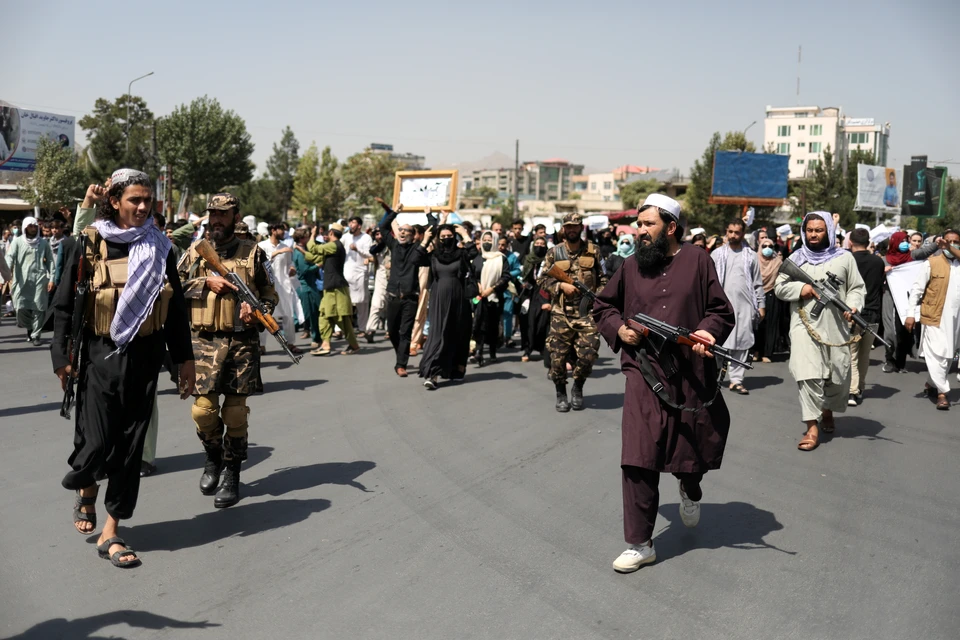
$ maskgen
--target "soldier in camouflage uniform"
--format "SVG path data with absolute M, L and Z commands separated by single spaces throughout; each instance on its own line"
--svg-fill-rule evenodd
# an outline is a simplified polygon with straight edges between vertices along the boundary
M 263 392 L 260 370 L 259 331 L 263 331 L 247 303 L 239 304 L 232 283 L 211 271 L 193 245 L 184 256 L 178 268 L 189 306 L 197 373 L 196 393 L 192 416 L 206 453 L 206 463 L 200 481 L 200 490 L 205 495 L 216 493 L 214 504 L 218 508 L 228 507 L 239 501 L 239 474 L 242 461 L 246 459 L 249 408 L 245 405 L 248 395 Z M 236 237 L 235 231 L 240 219 L 238 199 L 229 193 L 220 193 L 211 197 L 208 204 L 210 238 L 225 268 L 236 273 L 271 312 L 278 300 L 265 255 L 254 239 Z
M 557 396 L 556 411 L 583 410 L 583 386 L 598 355 L 600 337 L 592 316 L 592 306 L 574 286 L 560 282 L 543 274 L 538 282 L 543 290 L 550 292 L 552 298 L 551 321 L 546 346 L 550 356 L 550 378 L 555 382 Z M 562 220 L 562 232 L 563 242 L 548 250 L 543 263 L 543 273 L 556 265 L 573 279 L 582 283 L 594 291 L 600 290 L 603 285 L 599 251 L 594 244 L 581 239 L 583 229 L 582 218 L 579 213 L 567 213 Z M 571 352 L 576 356 L 573 374 L 574 383 L 570 400 L 567 399 L 566 376 L 566 364 Z

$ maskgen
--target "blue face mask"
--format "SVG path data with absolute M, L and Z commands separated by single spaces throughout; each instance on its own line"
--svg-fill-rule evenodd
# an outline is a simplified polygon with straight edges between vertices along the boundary
M 898 248 L 901 253 L 906 253 L 910 248 L 910 243 L 906 241 L 899 243 Z
M 764 247 L 762 250 L 762 255 L 767 258 L 772 258 L 775 254 L 775 252 L 773 248 L 769 247 Z

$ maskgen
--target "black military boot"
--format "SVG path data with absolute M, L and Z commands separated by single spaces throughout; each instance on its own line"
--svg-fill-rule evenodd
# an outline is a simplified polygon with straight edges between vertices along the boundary
M 202 495 L 210 495 L 216 492 L 219 482 L 219 478 L 223 465 L 223 452 L 222 447 L 209 445 L 205 443 L 206 461 L 199 485 Z
M 574 380 L 571 396 L 571 406 L 573 410 L 578 411 L 582 410 L 584 408 L 583 399 L 583 390 L 584 380 Z
M 239 488 L 240 484 L 239 480 L 242 461 L 234 459 L 225 462 L 215 497 L 214 506 L 217 508 L 225 508 L 233 505 L 239 502 L 240 498 Z
M 566 382 L 556 382 L 556 391 L 557 399 L 555 407 L 556 411 L 561 412 L 569 412 L 571 408 L 567 398 Z

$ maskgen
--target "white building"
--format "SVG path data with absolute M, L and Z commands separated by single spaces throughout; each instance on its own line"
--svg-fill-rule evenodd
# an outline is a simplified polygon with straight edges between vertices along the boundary
M 790 156 L 789 169 L 789 179 L 803 178 L 821 162 L 823 151 L 829 147 L 838 161 L 846 157 L 852 149 L 859 148 L 873 152 L 879 165 L 886 165 L 890 130 L 889 123 L 875 125 L 872 118 L 849 118 L 844 115 L 841 107 L 820 108 L 816 106 L 778 107 L 767 106 L 764 133 L 764 149 L 769 149 L 776 153 Z

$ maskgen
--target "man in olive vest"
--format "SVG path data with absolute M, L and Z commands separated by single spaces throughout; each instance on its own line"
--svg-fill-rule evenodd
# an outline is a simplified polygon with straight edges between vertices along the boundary
M 205 495 L 216 493 L 214 504 L 217 508 L 229 507 L 239 501 L 239 474 L 242 462 L 247 456 L 248 409 L 246 402 L 249 395 L 263 391 L 260 369 L 259 333 L 263 328 L 257 322 L 249 305 L 238 302 L 234 285 L 208 267 L 192 245 L 179 263 L 179 272 L 189 306 L 197 373 L 196 393 L 192 416 L 206 453 L 206 463 L 200 481 L 200 490 Z M 237 274 L 272 313 L 278 299 L 263 252 L 253 239 L 241 239 L 235 236 L 236 224 L 240 221 L 239 200 L 228 192 L 211 196 L 206 210 L 211 241 L 225 268 Z
M 317 356 L 329 355 L 331 351 L 330 342 L 335 325 L 340 327 L 349 347 L 343 351 L 342 355 L 351 355 L 360 351 L 352 323 L 353 304 L 350 295 L 349 285 L 344 272 L 347 251 L 341 242 L 343 227 L 338 223 L 332 223 L 327 234 L 327 242 L 319 245 L 312 241 L 308 242 L 304 255 L 307 261 L 322 266 L 323 272 L 323 297 L 320 304 L 320 323 L 319 328 L 322 344 L 310 354 Z
M 949 410 L 950 404 L 947 395 L 950 390 L 948 375 L 958 342 L 958 332 L 960 328 L 960 257 L 960 232 L 947 230 L 939 243 L 943 251 L 941 255 L 934 256 L 925 262 L 919 276 L 910 291 L 910 312 L 903 325 L 907 331 L 912 331 L 918 318 L 922 327 L 921 350 L 928 370 L 929 380 L 925 385 L 925 392 L 931 396 L 937 395 L 937 410 Z
M 592 314 L 592 306 L 573 285 L 562 283 L 551 277 L 541 276 L 539 283 L 542 290 L 550 292 L 552 299 L 551 321 L 546 346 L 550 356 L 550 377 L 556 385 L 557 400 L 555 407 L 558 412 L 583 409 L 583 385 L 597 359 L 600 339 Z M 595 292 L 603 287 L 599 252 L 595 245 L 580 238 L 584 229 L 580 213 L 567 213 L 562 220 L 562 242 L 547 251 L 542 270 L 543 274 L 556 265 L 573 279 L 582 283 Z M 573 367 L 573 388 L 570 400 L 567 399 L 566 382 L 567 377 L 566 364 L 571 352 L 577 359 Z

